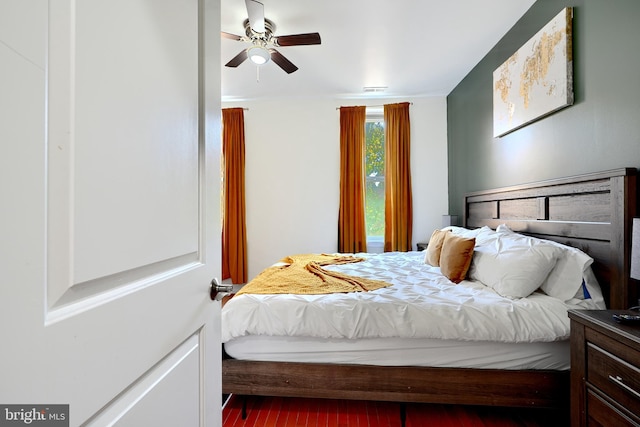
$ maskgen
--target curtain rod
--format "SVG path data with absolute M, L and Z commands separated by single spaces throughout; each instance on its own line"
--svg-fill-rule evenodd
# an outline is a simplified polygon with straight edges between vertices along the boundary
M 374 108 L 384 107 L 385 104 L 381 105 L 365 105 L 365 107 L 376 107 Z M 413 105 L 413 102 L 409 102 L 409 105 Z M 342 107 L 336 107 L 336 110 L 338 110 Z

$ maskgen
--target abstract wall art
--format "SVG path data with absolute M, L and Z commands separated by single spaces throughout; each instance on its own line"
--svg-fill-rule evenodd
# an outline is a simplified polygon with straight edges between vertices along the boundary
M 493 72 L 493 109 L 494 137 L 500 137 L 563 108 L 573 104 L 572 13 L 572 8 L 565 8 L 497 69 Z

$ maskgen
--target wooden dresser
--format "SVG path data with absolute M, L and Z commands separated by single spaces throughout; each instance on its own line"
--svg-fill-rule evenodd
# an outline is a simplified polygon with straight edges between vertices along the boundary
M 571 426 L 640 426 L 640 324 L 622 324 L 613 320 L 612 315 L 616 313 L 633 313 L 625 310 L 573 310 L 568 312 L 571 320 Z

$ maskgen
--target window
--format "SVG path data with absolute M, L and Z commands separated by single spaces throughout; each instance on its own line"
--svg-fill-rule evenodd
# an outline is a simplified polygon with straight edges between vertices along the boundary
M 384 177 L 385 159 L 384 122 L 381 115 L 370 114 L 367 110 L 367 120 L 365 124 L 366 137 L 365 148 L 365 175 L 366 179 L 365 200 L 365 216 L 368 252 L 377 252 L 377 246 L 381 245 L 380 252 L 381 252 L 384 239 L 384 234 L 385 220 L 384 216 L 385 208 L 385 181 Z

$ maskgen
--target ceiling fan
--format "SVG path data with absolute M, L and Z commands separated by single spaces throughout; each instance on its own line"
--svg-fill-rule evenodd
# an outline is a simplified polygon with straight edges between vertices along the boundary
M 278 51 L 275 47 L 321 44 L 321 39 L 319 33 L 310 33 L 280 36 L 273 36 L 276 28 L 274 23 L 264 17 L 264 4 L 255 0 L 245 0 L 248 16 L 244 22 L 245 36 L 240 36 L 225 32 L 220 32 L 223 37 L 238 41 L 251 42 L 252 46 L 242 51 L 228 62 L 225 66 L 236 68 L 248 58 L 256 64 L 261 65 L 271 60 L 289 74 L 299 69 Z

